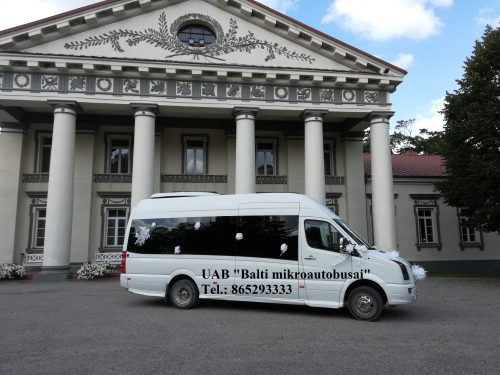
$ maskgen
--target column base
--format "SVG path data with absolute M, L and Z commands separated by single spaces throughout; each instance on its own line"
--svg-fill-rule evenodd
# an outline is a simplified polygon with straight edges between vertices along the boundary
M 74 276 L 70 266 L 67 266 L 42 266 L 40 273 L 34 276 L 33 276 L 32 282 L 57 282 L 66 281 Z

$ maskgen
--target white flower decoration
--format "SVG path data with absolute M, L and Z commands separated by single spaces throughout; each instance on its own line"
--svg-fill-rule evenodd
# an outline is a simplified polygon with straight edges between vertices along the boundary
M 280 256 L 281 256 L 287 251 L 288 247 L 285 243 L 281 245 L 281 252 Z
M 156 227 L 157 224 L 155 223 L 157 222 L 153 222 L 152 225 L 152 227 Z
M 180 246 L 176 246 L 174 252 L 176 254 L 180 254 L 181 252 Z
M 149 229 L 145 227 L 139 227 L 139 228 L 135 236 L 137 239 L 135 243 L 135 245 L 141 246 L 144 245 L 145 241 L 150 238 Z
M 194 226 L 195 230 L 199 230 L 201 226 L 201 223 L 200 222 L 196 222 Z
M 237 241 L 241 241 L 243 238 L 243 234 L 241 233 L 237 233 L 235 238 L 236 238 Z
M 420 266 L 416 265 L 411 266 L 411 268 L 415 281 L 421 281 L 425 279 L 427 277 L 425 269 Z

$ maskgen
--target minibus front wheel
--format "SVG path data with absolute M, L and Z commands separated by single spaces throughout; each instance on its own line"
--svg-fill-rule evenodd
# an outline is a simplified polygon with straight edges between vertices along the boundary
M 199 292 L 194 282 L 188 279 L 182 279 L 174 283 L 170 291 L 170 300 L 174 307 L 181 309 L 189 309 L 193 307 L 198 303 L 199 297 Z
M 381 295 L 374 289 L 367 286 L 361 286 L 354 289 L 349 295 L 348 306 L 351 313 L 356 319 L 364 321 L 375 321 L 382 313 L 384 304 Z

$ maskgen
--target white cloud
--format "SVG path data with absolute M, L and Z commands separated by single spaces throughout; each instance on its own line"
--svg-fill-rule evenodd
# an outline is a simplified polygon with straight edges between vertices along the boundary
M 488 24 L 492 26 L 493 27 L 498 27 L 500 22 L 500 16 L 494 16 L 494 10 L 491 8 L 481 8 L 478 13 L 478 17 L 476 19 L 478 24 L 482 26 L 484 26 Z
M 417 115 L 415 119 L 416 120 L 412 128 L 417 131 L 424 128 L 430 131 L 442 131 L 445 123 L 443 114 L 437 113 L 442 110 L 444 106 L 444 101 L 445 97 L 444 96 L 436 100 L 431 101 L 429 106 L 429 110 L 425 114 Z
M 444 26 L 442 22 L 434 13 L 435 7 L 447 7 L 453 5 L 453 0 L 384 0 L 383 2 L 371 0 L 334 0 L 329 7 L 321 23 L 335 22 L 344 29 L 370 40 L 385 41 L 398 38 L 406 38 L 416 40 L 423 40 L 432 35 L 439 33 Z
M 18 26 L 35 21 L 84 6 L 98 2 L 98 0 L 19 0 L 22 4 L 22 6 L 5 5 L 2 9 L 2 21 L 0 25 L 0 30 L 2 30 Z M 6 0 L 0 0 L 1 3 Z
M 258 2 L 271 8 L 272 8 L 277 11 L 285 14 L 289 11 L 291 11 L 297 9 L 298 4 L 298 0 L 257 0 Z
M 414 57 L 412 54 L 398 53 L 397 59 L 396 60 L 391 62 L 391 64 L 392 64 L 403 69 L 407 69 L 413 62 L 414 61 Z

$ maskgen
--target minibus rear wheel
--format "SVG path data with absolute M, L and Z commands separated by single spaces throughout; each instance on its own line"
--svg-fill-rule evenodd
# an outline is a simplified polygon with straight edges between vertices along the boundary
M 199 291 L 194 282 L 188 279 L 183 279 L 176 282 L 172 287 L 170 291 L 170 300 L 174 307 L 181 309 L 189 309 L 193 307 L 198 303 L 199 297 Z
M 349 295 L 348 306 L 351 313 L 356 319 L 364 321 L 374 321 L 382 314 L 384 303 L 379 293 L 373 288 L 366 286 L 361 286 L 354 289 Z

